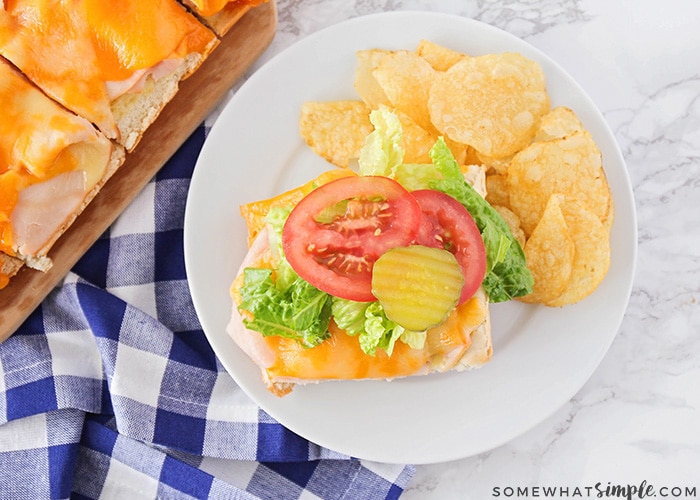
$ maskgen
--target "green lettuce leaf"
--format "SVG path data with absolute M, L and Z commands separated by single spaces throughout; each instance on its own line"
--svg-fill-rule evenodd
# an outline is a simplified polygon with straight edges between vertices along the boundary
M 370 112 L 370 121 L 376 129 L 367 136 L 358 161 L 360 175 L 377 175 L 393 177 L 395 168 L 403 163 L 404 151 L 401 145 L 402 133 L 401 124 L 397 116 L 384 106 Z
M 430 151 L 431 159 L 440 172 L 442 179 L 430 181 L 430 187 L 443 192 L 456 199 L 466 207 L 474 219 L 481 233 L 485 245 L 487 260 L 486 274 L 483 285 L 492 302 L 502 302 L 531 293 L 534 280 L 526 265 L 525 255 L 521 246 L 513 236 L 508 225 L 493 207 L 466 182 L 460 169 L 451 152 L 441 137 Z
M 365 311 L 369 303 L 365 302 L 360 302 L 334 297 L 332 298 L 332 315 L 338 327 L 344 330 L 350 335 L 355 336 L 364 331 Z
M 304 280 L 298 277 L 283 290 L 277 287 L 273 279 L 271 269 L 247 268 L 244 272 L 244 283 L 241 290 L 242 301 L 238 309 L 252 313 L 253 319 L 244 319 L 243 323 L 248 328 L 259 332 L 265 336 L 276 335 L 297 340 L 306 347 L 314 347 L 330 337 L 328 330 L 331 314 L 331 296 L 319 290 Z
M 287 207 L 272 207 L 266 216 L 266 222 L 268 230 L 268 238 L 276 272 L 276 280 L 275 284 L 277 288 L 283 291 L 292 285 L 299 277 L 288 262 L 285 257 L 282 245 L 282 230 L 292 208 L 291 206 Z
M 414 332 L 405 329 L 393 321 L 387 318 L 383 308 L 379 302 L 358 302 L 334 297 L 332 301 L 332 312 L 334 320 L 338 326 L 352 336 L 357 336 L 362 350 L 367 354 L 374 356 L 377 349 L 383 349 L 390 357 L 397 340 L 401 340 L 412 348 L 421 349 L 425 343 L 426 332 Z
M 433 164 L 403 164 L 398 166 L 394 170 L 394 179 L 402 185 L 406 190 L 411 191 L 430 188 L 430 183 L 441 178 L 439 171 Z
M 424 347 L 427 335 L 427 331 L 419 331 L 405 330 L 401 335 L 400 340 L 406 344 L 413 349 L 421 349 Z

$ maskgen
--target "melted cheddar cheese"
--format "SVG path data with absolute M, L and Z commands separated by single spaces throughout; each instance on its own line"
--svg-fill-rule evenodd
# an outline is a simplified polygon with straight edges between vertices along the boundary
M 423 349 L 413 349 L 402 342 L 396 342 L 392 355 L 388 356 L 383 350 L 377 350 L 375 356 L 368 355 L 362 351 L 357 337 L 348 335 L 332 321 L 329 326 L 330 338 L 314 348 L 305 348 L 297 341 L 279 336 L 264 336 L 258 332 L 244 329 L 238 333 L 237 342 L 264 371 L 268 380 L 276 381 L 292 379 L 299 380 L 334 380 L 389 379 L 419 374 L 430 371 L 447 371 L 453 368 L 472 344 L 471 334 L 488 319 L 487 301 L 481 288 L 474 296 L 456 308 L 443 323 L 428 330 Z M 255 240 L 253 252 L 257 255 L 254 260 L 243 264 L 247 267 L 273 268 L 272 257 L 266 242 L 261 242 L 260 238 L 268 239 L 265 233 Z M 242 271 L 233 282 L 230 288 L 230 294 L 234 303 L 234 311 L 241 314 L 241 320 L 248 312 L 236 310 L 241 301 L 240 289 L 243 284 Z
M 204 16 L 209 16 L 215 14 L 223 9 L 231 0 L 190 0 L 195 6 L 198 12 L 199 13 Z
M 487 310 L 477 298 L 473 298 L 458 307 L 444 324 L 428 330 L 424 349 L 413 349 L 399 340 L 395 345 L 392 355 L 388 356 L 383 350 L 377 350 L 375 357 L 363 352 L 356 337 L 350 336 L 331 322 L 329 329 L 332 337 L 314 348 L 305 348 L 294 340 L 275 336 L 265 337 L 264 341 L 277 355 L 273 364 L 265 368 L 268 376 L 271 380 L 290 378 L 304 380 L 334 380 L 389 379 L 417 374 L 429 366 L 439 371 L 449 370 L 455 363 L 444 365 L 446 358 L 455 361 L 471 346 L 471 339 L 468 334 L 485 320 Z
M 44 241 L 28 241 L 29 233 L 17 232 L 19 220 L 26 221 L 27 212 L 23 213 L 22 206 L 37 205 L 31 196 L 32 188 L 52 181 L 50 193 L 61 193 L 61 182 L 82 165 L 78 188 L 80 192 L 87 193 L 102 177 L 110 157 L 112 145 L 104 136 L 100 135 L 88 121 L 72 114 L 48 98 L 5 62 L 0 61 L 0 107 L 3 111 L 3 118 L 0 122 L 0 251 L 14 256 L 20 248 L 40 249 Z M 50 198 L 44 201 L 51 205 L 47 220 L 51 220 L 55 214 L 67 211 L 58 205 L 59 201 Z M 33 234 L 39 235 L 35 230 L 42 222 L 38 220 L 26 222 Z M 71 175 L 72 186 L 76 184 L 76 176 Z M 56 228 L 45 228 L 53 234 Z
M 312 180 L 300 186 L 287 191 L 268 199 L 257 201 L 246 204 L 240 206 L 239 211 L 245 222 L 248 232 L 248 243 L 250 245 L 258 234 L 266 224 L 266 217 L 270 210 L 275 207 L 294 206 L 315 188 L 337 179 L 358 174 L 347 168 L 336 168 L 322 173 Z
M 274 364 L 266 368 L 269 379 L 289 378 L 315 380 L 324 380 L 341 379 L 346 380 L 370 378 L 392 378 L 415 373 L 427 364 L 429 358 L 424 350 L 416 350 L 401 342 L 396 343 L 391 357 L 382 350 L 377 350 L 375 357 L 362 352 L 358 339 L 347 334 L 332 322 L 329 326 L 331 337 L 316 347 L 309 349 L 302 346 L 296 341 L 280 337 L 266 337 L 266 342 L 278 355 Z
M 221 11 L 230 4 L 234 4 L 237 6 L 255 6 L 269 0 L 190 0 L 192 4 L 196 7 L 198 13 L 205 17 L 213 15 Z
M 118 2 L 99 0 L 6 0 L 0 12 L 0 53 L 10 60 L 47 93 L 73 111 L 95 123 L 110 137 L 117 137 L 117 127 L 109 105 L 115 96 L 108 92 L 108 85 L 112 82 L 128 81 L 134 74 L 146 71 L 169 59 L 181 59 L 192 52 L 203 53 L 216 37 L 173 0 L 135 0 Z M 131 86 L 121 86 L 127 91 Z

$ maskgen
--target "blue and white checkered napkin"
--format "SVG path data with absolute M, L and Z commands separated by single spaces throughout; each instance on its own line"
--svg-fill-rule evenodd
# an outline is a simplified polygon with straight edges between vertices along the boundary
M 0 498 L 268 498 L 281 499 L 398 498 L 412 475 L 411 466 L 370 463 L 346 457 L 304 440 L 276 422 L 244 395 L 216 358 L 201 329 L 192 304 L 185 274 L 183 252 L 183 221 L 186 196 L 193 168 L 206 134 L 201 126 L 62 282 L 13 336 L 0 345 Z

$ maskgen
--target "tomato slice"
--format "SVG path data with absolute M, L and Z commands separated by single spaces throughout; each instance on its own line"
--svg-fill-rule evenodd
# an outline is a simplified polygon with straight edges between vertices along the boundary
M 359 176 L 337 179 L 317 188 L 301 200 L 291 212 L 283 229 L 282 243 L 286 258 L 298 275 L 319 289 L 337 297 L 358 301 L 367 302 L 376 300 L 371 291 L 371 272 L 375 261 L 388 249 L 413 243 L 422 224 L 421 208 L 415 198 L 397 182 L 387 177 L 375 176 Z
M 485 276 L 486 266 L 486 253 L 482 237 L 475 222 L 466 208 L 452 197 L 439 191 L 425 189 L 411 192 L 422 208 L 422 224 L 416 242 L 423 245 L 446 249 L 454 254 L 462 270 L 464 277 L 464 283 L 458 304 L 461 304 L 473 296 L 481 284 Z

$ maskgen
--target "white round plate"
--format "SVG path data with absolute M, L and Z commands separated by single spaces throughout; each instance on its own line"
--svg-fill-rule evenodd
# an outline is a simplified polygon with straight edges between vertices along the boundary
M 205 142 L 192 179 L 185 217 L 185 262 L 194 305 L 206 335 L 219 359 L 244 391 L 272 417 L 301 436 L 320 445 L 351 456 L 374 461 L 396 463 L 433 463 L 471 456 L 500 446 L 541 422 L 571 399 L 596 369 L 619 329 L 630 295 L 636 255 L 636 219 L 632 193 L 623 158 L 604 119 L 585 92 L 555 62 L 525 42 L 499 29 L 465 18 L 429 12 L 391 12 L 352 19 L 313 34 L 276 56 L 246 81 L 223 110 Z M 543 67 L 552 104 L 573 108 L 600 146 L 617 211 L 611 238 L 612 251 L 610 272 L 595 293 L 578 304 L 558 309 L 514 303 L 492 305 L 493 360 L 478 370 L 408 378 L 394 381 L 330 382 L 296 387 L 290 395 L 280 399 L 265 390 L 259 370 L 225 333 L 231 306 L 228 289 L 247 249 L 245 224 L 239 214 L 239 205 L 272 196 L 307 181 L 330 166 L 310 151 L 299 135 L 298 121 L 301 104 L 307 101 L 358 99 L 353 87 L 356 50 L 372 48 L 413 49 L 422 38 L 474 55 L 515 50 L 539 62 Z

